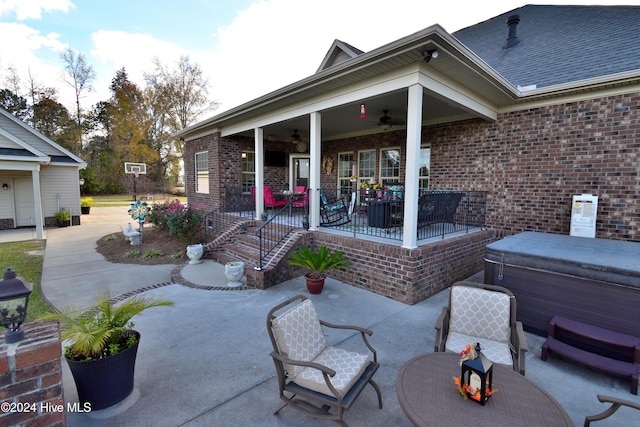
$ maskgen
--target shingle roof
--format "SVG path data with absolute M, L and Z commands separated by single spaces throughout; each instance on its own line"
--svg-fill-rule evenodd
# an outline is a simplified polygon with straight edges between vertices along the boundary
M 564 6 L 526 5 L 470 27 L 458 31 L 452 34 L 508 80 L 517 86 L 537 85 L 537 88 L 640 69 L 640 6 Z M 508 33 L 507 18 L 518 14 L 520 19 L 517 29 L 518 44 L 506 50 L 505 45 Z

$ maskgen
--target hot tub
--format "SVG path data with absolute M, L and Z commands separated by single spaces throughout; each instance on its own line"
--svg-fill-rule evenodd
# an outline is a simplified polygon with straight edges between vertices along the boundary
M 549 323 L 554 314 L 596 326 L 636 336 L 640 330 L 640 243 L 532 232 L 523 232 L 486 245 L 485 268 L 485 283 L 506 287 L 513 292 L 517 301 L 517 317 L 528 331 L 546 337 Z

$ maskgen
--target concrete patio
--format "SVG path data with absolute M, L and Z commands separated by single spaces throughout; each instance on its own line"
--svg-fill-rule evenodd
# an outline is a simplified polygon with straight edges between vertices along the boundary
M 207 290 L 182 285 L 180 281 L 222 288 L 226 283 L 222 265 L 207 261 L 197 265 L 184 265 L 175 275 L 174 266 L 145 266 L 110 264 L 95 252 L 95 241 L 104 235 L 118 231 L 130 221 L 125 208 L 101 207 L 82 217 L 83 226 L 48 230 L 42 285 L 45 296 L 56 306 L 67 304 L 91 305 L 97 292 L 109 290 L 113 296 L 142 289 L 147 293 L 173 300 L 176 307 L 154 308 L 135 319 L 135 326 L 142 334 L 137 363 L 134 393 L 121 404 L 107 410 L 89 414 L 69 413 L 66 420 L 69 426 L 157 425 L 166 426 L 310 426 L 330 425 L 328 421 L 317 421 L 288 407 L 276 416 L 271 414 L 279 404 L 274 366 L 269 356 L 270 344 L 265 328 L 266 314 L 271 307 L 295 294 L 307 294 L 302 276 L 266 290 Z M 405 426 L 410 424 L 399 406 L 395 390 L 396 376 L 402 364 L 418 354 L 433 351 L 434 325 L 442 306 L 447 304 L 448 291 L 444 291 L 412 307 L 328 278 L 323 294 L 311 297 L 321 318 L 337 323 L 358 324 L 374 331 L 370 341 L 377 350 L 381 367 L 375 378 L 382 390 L 384 407 L 377 409 L 375 391 L 366 389 L 344 419 L 352 426 Z M 540 348 L 545 338 L 527 334 L 529 349 L 527 357 L 527 377 L 549 392 L 566 410 L 576 425 L 582 425 L 585 416 L 603 411 L 608 406 L 597 402 L 596 394 L 604 394 L 638 402 L 638 397 L 629 393 L 629 382 L 553 358 L 546 362 L 540 361 Z M 593 424 L 597 426 L 628 426 L 640 421 L 640 414 L 623 407 L 610 419 Z M 328 344 L 360 349 L 358 336 L 332 332 L 327 338 Z M 67 366 L 63 363 L 65 401 L 77 402 L 75 386 Z M 460 373 L 453 369 L 452 376 Z

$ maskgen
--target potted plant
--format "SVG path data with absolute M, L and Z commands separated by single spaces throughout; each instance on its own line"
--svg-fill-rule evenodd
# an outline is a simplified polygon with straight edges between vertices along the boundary
M 56 224 L 60 227 L 66 227 L 70 225 L 70 223 L 71 217 L 69 212 L 63 209 L 61 209 L 61 210 L 55 213 L 54 216 L 54 220 Z
M 54 320 L 60 323 L 62 340 L 66 341 L 64 354 L 75 381 L 79 399 L 81 404 L 89 403 L 92 410 L 104 409 L 123 401 L 133 390 L 135 361 L 141 333 L 133 329 L 132 317 L 151 307 L 174 305 L 171 301 L 141 296 L 137 296 L 115 306 L 107 294 L 99 296 L 96 305 L 84 311 L 76 307 L 67 307 L 41 316 L 38 320 L 47 321 Z
M 90 214 L 90 210 L 92 205 L 93 205 L 93 199 L 90 197 L 84 197 L 86 198 L 81 198 L 80 203 L 81 209 L 81 213 L 84 214 Z
M 327 246 L 321 246 L 318 252 L 313 252 L 307 246 L 302 246 L 297 251 L 290 253 L 288 264 L 305 268 L 310 271 L 305 276 L 307 287 L 310 293 L 315 294 L 319 294 L 323 289 L 326 276 L 326 271 L 336 268 L 340 268 L 345 269 L 349 267 L 348 260 L 342 251 L 338 251 L 332 252 Z

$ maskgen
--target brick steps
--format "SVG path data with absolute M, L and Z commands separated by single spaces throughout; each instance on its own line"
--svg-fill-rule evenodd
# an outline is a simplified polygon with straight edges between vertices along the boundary
M 234 226 L 215 239 L 206 246 L 205 257 L 210 258 L 222 264 L 229 262 L 244 262 L 248 285 L 261 289 L 265 289 L 292 278 L 293 270 L 287 262 L 289 252 L 295 248 L 306 233 L 301 230 L 290 233 L 280 245 L 275 248 L 264 261 L 262 270 L 256 270 L 259 264 L 260 254 L 260 241 L 255 233 L 258 227 L 248 227 L 246 231 Z M 267 240 L 270 233 L 266 233 Z M 270 246 L 270 242 L 266 244 Z

